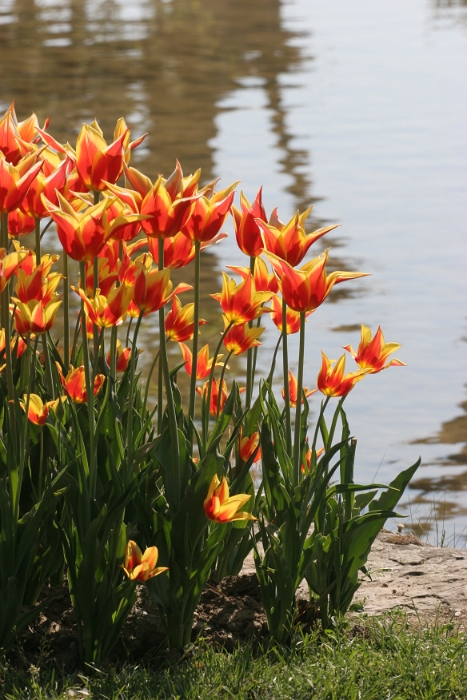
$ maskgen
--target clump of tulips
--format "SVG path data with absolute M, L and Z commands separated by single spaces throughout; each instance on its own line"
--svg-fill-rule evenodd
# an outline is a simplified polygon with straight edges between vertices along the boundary
M 0 648 L 5 649 L 40 610 L 37 599 L 45 583 L 66 578 L 78 623 L 80 659 L 99 664 L 115 644 L 136 596 L 136 585 L 144 583 L 159 607 L 169 646 L 180 648 L 190 642 L 195 608 L 209 578 L 239 573 L 246 555 L 253 550 L 270 633 L 278 641 L 287 642 L 295 629 L 295 590 L 305 578 L 325 627 L 350 606 L 374 538 L 395 507 L 419 463 L 401 473 L 388 488 L 380 484 L 361 485 L 353 481 L 356 440 L 352 439 L 342 404 L 357 382 L 390 366 L 404 364 L 389 357 L 399 346 L 364 326 L 357 351 L 346 345 L 358 368 L 345 374 L 345 355 L 334 364 L 323 352 L 316 388 L 304 388 L 305 324 L 337 285 L 365 276 L 366 272 L 327 272 L 328 250 L 302 264 L 312 245 L 335 226 L 304 232 L 309 210 L 282 224 L 276 210 L 267 218 L 259 191 L 252 205 L 241 193 L 239 209 L 234 204 L 236 183 L 220 191 L 215 183 L 200 185 L 201 173 L 185 176 L 178 161 L 173 174 L 153 181 L 130 165 L 131 152 L 145 137 L 133 141 L 124 119 L 118 119 L 112 143 L 107 143 L 96 121 L 83 125 L 74 147 L 57 142 L 34 115 L 19 123 L 12 105 L 0 120 L 0 308 Z M 223 223 L 231 214 L 238 246 L 247 257 L 246 265 L 223 273 L 222 289 L 210 295 L 219 303 L 220 337 L 216 347 L 200 346 L 200 252 L 224 238 Z M 159 344 L 145 385 L 138 372 L 138 333 L 147 316 L 158 313 Z M 266 313 L 279 331 L 269 376 L 259 376 L 257 356 Z M 230 356 L 246 355 L 246 386 L 241 388 L 229 375 Z M 62 248 L 60 257 L 42 251 L 42 236 L 52 223 Z M 288 335 L 300 336 L 297 377 L 289 367 Z M 314 429 L 309 433 L 309 398 L 319 390 L 323 397 Z M 273 382 L 282 356 L 283 400 L 274 395 Z M 172 284 L 171 269 L 184 267 L 188 283 Z M 170 367 L 167 343 L 179 343 L 178 363 Z M 182 371 L 188 374 L 188 395 L 182 396 L 176 378 Z M 255 485 L 249 470 L 261 463 L 261 479 Z M 325 414 L 333 397 L 340 399 L 329 421 Z M 34 235 L 33 250 L 22 243 L 26 234 Z M 184 305 L 183 294 L 191 289 L 195 300 Z M 158 386 L 155 401 L 148 401 L 151 386 Z M 73 295 L 81 307 L 77 317 L 71 302 Z M 69 260 L 79 263 L 78 278 Z

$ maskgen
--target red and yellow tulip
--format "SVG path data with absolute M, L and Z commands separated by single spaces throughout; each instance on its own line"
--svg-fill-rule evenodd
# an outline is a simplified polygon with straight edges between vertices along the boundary
M 234 189 L 237 183 L 234 184 L 218 193 L 213 194 L 210 198 L 203 195 L 198 197 L 194 202 L 191 210 L 190 215 L 182 229 L 183 234 L 193 241 L 205 242 L 210 241 L 217 236 L 231 207 L 234 196 Z
M 350 344 L 344 347 L 353 357 L 360 368 L 365 369 L 369 369 L 372 373 L 376 373 L 391 366 L 407 366 L 402 362 L 394 357 L 390 362 L 386 363 L 388 356 L 397 350 L 401 345 L 397 343 L 385 343 L 383 334 L 380 326 L 372 339 L 370 328 L 362 324 L 361 329 L 361 340 L 356 353 Z
M 126 318 L 131 300 L 133 295 L 133 288 L 125 282 L 119 286 L 113 286 L 107 295 L 101 294 L 100 289 L 97 289 L 95 296 L 91 298 L 87 297 L 83 289 L 72 286 L 71 289 L 77 293 L 84 303 L 86 315 L 94 324 L 101 328 L 117 326 L 122 324 Z
M 47 418 L 51 409 L 55 410 L 60 400 L 58 399 L 44 403 L 40 397 L 36 394 L 32 393 L 29 396 L 29 403 L 28 400 L 28 396 L 25 394 L 20 404 L 24 411 L 28 408 L 28 420 L 34 424 L 39 425 L 43 425 Z
M 261 458 L 261 450 L 259 447 L 259 432 L 255 432 L 250 436 L 242 436 L 242 430 L 240 430 L 239 437 L 239 455 L 241 460 L 246 463 L 254 453 L 253 463 L 258 462 Z
M 209 345 L 207 344 L 198 352 L 196 370 L 196 378 L 201 379 L 205 378 L 210 374 L 213 362 L 213 358 L 209 358 Z M 185 369 L 190 376 L 192 376 L 193 368 L 193 359 L 192 354 L 188 347 L 182 342 L 179 343 L 185 363 Z M 215 367 L 216 366 L 223 366 L 223 363 L 219 362 L 223 355 L 218 355 Z
M 263 313 L 270 310 L 262 305 L 273 296 L 268 292 L 257 292 L 254 279 L 251 273 L 247 276 L 237 285 L 234 279 L 230 278 L 223 271 L 223 285 L 221 293 L 212 294 L 210 295 L 220 303 L 224 316 L 228 323 L 239 324 L 245 324 L 261 315 Z
M 250 327 L 247 325 L 234 325 L 229 328 L 223 337 L 223 342 L 228 352 L 233 352 L 236 356 L 247 351 L 251 348 L 261 345 L 258 339 L 265 329 L 261 327 Z M 225 318 L 224 321 L 225 326 L 229 325 L 227 320 Z
M 219 523 L 225 523 L 237 520 L 257 520 L 252 514 L 244 511 L 240 511 L 240 508 L 252 497 L 247 494 L 238 494 L 233 496 L 229 496 L 229 488 L 225 477 L 224 476 L 221 483 L 215 474 L 209 487 L 207 496 L 204 502 L 204 510 L 206 515 L 209 519 Z
M 123 571 L 129 579 L 144 582 L 168 570 L 168 567 L 157 567 L 158 555 L 158 549 L 154 546 L 147 548 L 143 554 L 136 542 L 129 540 L 126 548 L 124 564 L 122 566 Z
M 222 383 L 214 378 L 213 378 L 211 386 L 211 391 L 209 405 L 209 411 L 212 416 L 217 417 L 218 413 L 221 413 L 228 397 L 227 385 L 224 379 Z M 207 380 L 202 387 L 196 387 L 196 392 L 207 401 L 209 390 L 209 383 Z
M 353 388 L 357 382 L 361 381 L 365 375 L 371 372 L 371 369 L 362 369 L 344 375 L 345 369 L 345 354 L 340 357 L 333 369 L 334 360 L 329 360 L 323 351 L 322 353 L 322 365 L 317 380 L 318 389 L 325 395 L 329 397 L 339 397 L 347 395 Z
M 83 365 L 76 368 L 71 367 L 66 377 L 63 374 L 61 368 L 58 363 L 56 363 L 60 380 L 67 394 L 75 403 L 82 404 L 87 403 L 87 397 L 85 373 L 85 369 Z M 96 396 L 105 381 L 105 377 L 103 374 L 99 374 L 95 377 L 93 391 L 94 396 Z
M 21 203 L 34 179 L 43 166 L 42 161 L 36 161 L 36 154 L 34 153 L 23 158 L 14 166 L 7 161 L 3 153 L 0 150 L 0 212 L 10 212 L 16 209 Z
M 182 306 L 180 299 L 176 296 L 172 296 L 172 306 L 165 319 L 165 329 L 167 338 L 173 341 L 181 342 L 192 339 L 194 335 L 194 303 L 190 303 Z M 197 325 L 203 325 L 207 323 L 205 319 L 200 319 Z
M 298 398 L 298 383 L 297 379 L 293 373 L 289 369 L 288 389 L 289 387 L 289 400 L 292 407 L 296 406 Z M 306 387 L 303 387 L 303 391 L 305 394 L 305 398 L 307 398 L 313 394 L 316 393 L 317 389 L 310 390 Z M 285 399 L 285 391 L 283 388 L 282 393 L 282 398 Z M 301 403 L 304 404 L 304 398 L 302 397 Z
M 168 302 L 176 295 L 192 289 L 191 285 L 180 283 L 174 290 L 170 277 L 170 271 L 168 268 L 161 270 L 152 269 L 153 258 L 148 254 L 144 254 L 135 261 L 134 274 L 134 288 L 133 299 L 129 311 L 130 315 L 135 316 L 142 314 L 145 316 L 158 310 Z

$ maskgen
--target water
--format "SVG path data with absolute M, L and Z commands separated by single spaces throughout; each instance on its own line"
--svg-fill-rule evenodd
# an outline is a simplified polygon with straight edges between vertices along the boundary
M 431 522 L 430 540 L 439 542 L 445 529 L 448 541 L 464 547 L 467 532 L 466 259 L 466 74 L 467 2 L 383 1 L 297 0 L 281 3 L 274 0 L 206 0 L 202 3 L 185 0 L 124 2 L 0 0 L 0 110 L 14 98 L 20 119 L 32 112 L 51 117 L 50 131 L 59 139 L 73 142 L 82 122 L 97 118 L 109 138 L 118 116 L 125 115 L 135 135 L 149 131 L 144 147 L 135 152 L 133 164 L 152 177 L 170 173 L 177 156 L 188 173 L 201 166 L 205 181 L 221 176 L 224 186 L 236 179 L 251 200 L 262 183 L 267 211 L 278 205 L 283 220 L 314 202 L 313 224 L 337 222 L 343 225 L 326 237 L 334 267 L 372 272 L 372 277 L 344 285 L 308 320 L 306 386 L 315 384 L 322 349 L 336 359 L 346 343 L 358 344 L 360 323 L 383 328 L 387 340 L 403 343 L 396 356 L 409 364 L 365 379 L 348 398 L 347 409 L 352 431 L 358 438 L 359 479 L 388 480 L 422 454 L 423 464 L 405 502 L 412 524 Z M 205 256 L 203 282 L 206 293 L 218 291 L 218 270 L 225 264 L 247 264 L 230 239 Z M 271 356 L 276 336 L 268 323 L 263 358 Z M 217 312 L 214 302 L 202 310 L 210 318 Z M 297 357 L 296 339 L 291 339 L 291 357 Z

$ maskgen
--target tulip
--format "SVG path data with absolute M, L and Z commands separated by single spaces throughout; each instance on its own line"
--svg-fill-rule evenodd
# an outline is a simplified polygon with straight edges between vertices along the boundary
M 209 358 L 209 346 L 207 343 L 199 352 L 197 356 L 196 373 L 196 378 L 201 379 L 205 378 L 210 374 L 213 362 L 213 358 Z M 192 376 L 193 368 L 193 359 L 192 354 L 188 347 L 182 342 L 179 343 L 185 363 L 185 369 L 190 376 Z M 223 363 L 216 361 L 215 366 L 224 366 Z M 218 355 L 217 358 L 221 359 L 224 355 Z
M 164 238 L 164 267 L 174 268 L 182 268 L 189 264 L 195 257 L 195 242 L 180 232 L 175 235 L 176 236 Z M 219 233 L 208 241 L 204 241 L 200 243 L 200 251 L 214 244 L 227 237 L 227 233 Z M 155 262 L 158 263 L 158 240 L 153 238 L 148 238 L 148 244 L 149 250 Z
M 282 321 L 283 321 L 282 301 L 278 295 L 274 295 L 271 299 L 272 310 L 270 316 L 273 322 L 281 333 L 283 329 Z M 300 328 L 300 313 L 295 311 L 288 307 L 286 307 L 286 332 L 288 335 L 297 333 Z M 306 315 L 307 316 L 312 312 L 307 312 Z
M 28 253 L 25 249 L 19 249 L 15 252 L 7 254 L 5 248 L 0 248 L 0 292 L 3 292 L 9 280 L 21 264 L 23 260 L 27 257 Z
M 223 337 L 223 342 L 228 352 L 238 355 L 247 351 L 251 348 L 261 345 L 261 344 L 258 340 L 265 328 L 257 327 L 250 327 L 247 325 L 233 325 L 225 333 Z M 224 323 L 227 327 L 229 324 L 225 318 Z
M 271 311 L 262 305 L 273 296 L 268 292 L 257 292 L 254 279 L 251 274 L 244 278 L 238 286 L 232 278 L 228 278 L 227 274 L 223 272 L 223 285 L 221 293 L 211 294 L 211 296 L 219 302 L 221 306 L 226 320 L 236 325 L 241 324 L 245 324 L 261 315 L 264 311 Z
M 297 271 L 288 263 L 275 255 L 269 253 L 268 257 L 278 277 L 279 286 L 283 297 L 287 305 L 293 310 L 299 312 L 312 312 L 322 304 L 329 294 L 334 285 L 349 280 L 366 276 L 370 273 L 336 271 L 326 276 L 326 267 L 329 251 L 328 249 Z
M 259 432 L 254 432 L 250 437 L 244 436 L 243 438 L 241 429 L 240 428 L 239 439 L 239 455 L 242 461 L 246 463 L 251 457 L 254 453 L 253 464 L 259 461 L 261 457 L 261 450 L 259 447 Z
M 143 554 L 137 544 L 133 541 L 129 539 L 125 553 L 125 561 L 121 568 L 129 579 L 144 582 L 168 570 L 168 567 L 156 567 L 158 556 L 158 549 L 154 546 L 147 548 Z
M 240 249 L 247 255 L 251 257 L 256 257 L 260 255 L 264 248 L 264 244 L 258 223 L 258 219 L 266 223 L 267 217 L 262 202 L 262 187 L 257 194 L 252 206 L 242 192 L 240 196 L 241 212 L 234 206 L 232 206 L 232 211 L 237 242 Z
M 43 425 L 47 419 L 50 409 L 55 409 L 59 403 L 59 399 L 43 403 L 41 398 L 37 395 L 32 393 L 29 396 L 29 404 L 28 401 L 28 396 L 24 394 L 24 401 L 20 401 L 20 404 L 25 412 L 28 405 L 28 418 L 31 423 L 38 425 Z
M 88 298 L 83 289 L 72 286 L 71 289 L 77 293 L 83 301 L 86 314 L 93 324 L 101 328 L 117 326 L 122 324 L 126 318 L 133 293 L 133 288 L 126 283 L 121 285 L 112 287 L 107 295 L 100 294 L 100 289 L 96 289 L 96 295 L 92 298 Z
M 112 267 L 110 259 L 105 257 L 101 257 L 102 250 L 97 259 L 97 287 L 99 288 L 102 295 L 107 296 L 115 282 L 119 279 L 119 263 Z M 94 294 L 95 283 L 94 270 L 94 261 L 90 260 L 85 260 L 85 272 L 86 282 L 85 287 L 86 293 L 89 297 Z
M 193 204 L 190 215 L 182 229 L 183 234 L 193 241 L 205 242 L 213 239 L 219 232 L 231 207 L 234 196 L 233 190 L 237 183 L 234 184 L 218 193 L 213 194 L 209 199 L 205 196 L 200 196 Z
M 317 379 L 317 385 L 319 390 L 325 395 L 329 397 L 336 397 L 345 396 L 352 390 L 356 383 L 362 380 L 366 374 L 371 373 L 371 369 L 362 369 L 344 375 L 345 369 L 345 354 L 340 357 L 334 368 L 332 366 L 334 361 L 328 359 L 324 352 L 322 352 L 322 366 Z
M 3 153 L 0 151 L 0 212 L 10 212 L 16 209 L 20 204 L 37 174 L 41 169 L 43 165 L 41 161 L 35 162 L 35 153 L 22 159 L 14 166 L 7 161 Z
M 274 254 L 294 267 L 302 261 L 311 245 L 324 235 L 339 225 L 334 225 L 323 228 L 307 235 L 305 234 L 304 227 L 305 222 L 312 208 L 310 207 L 300 215 L 298 211 L 286 225 L 282 224 L 277 217 L 275 221 L 276 225 L 259 220 L 257 222 L 263 233 L 264 247 L 269 252 Z
M 275 294 L 279 289 L 276 275 L 274 273 L 270 273 L 266 264 L 262 258 L 257 257 L 255 260 L 254 269 L 254 273 L 253 273 L 256 289 L 258 291 L 270 292 Z M 251 273 L 250 267 L 232 266 L 227 266 L 227 267 L 238 274 L 245 280 Z
M 184 179 L 179 162 L 174 172 L 167 180 L 160 175 L 154 184 L 145 176 L 133 168 L 124 167 L 126 177 L 142 198 L 140 212 L 145 218 L 141 225 L 149 237 L 162 238 L 173 236 L 181 231 L 189 216 L 194 199 L 191 195 L 195 188 L 200 173 Z
M 209 395 L 209 381 L 205 382 L 202 387 L 196 387 L 196 392 L 207 401 L 209 397 L 209 413 L 216 418 L 223 409 L 228 396 L 227 386 L 224 380 L 218 382 L 214 377 L 211 384 L 211 391 Z
M 58 301 L 61 297 L 55 293 L 62 276 L 60 273 L 50 273 L 51 266 L 60 259 L 58 255 L 46 255 L 42 256 L 40 265 L 36 265 L 34 256 L 28 255 L 26 259 L 22 262 L 16 272 L 17 280 L 15 287 L 15 292 L 19 300 L 24 303 L 34 300 L 41 301 L 43 305 L 47 305 L 52 301 Z
M 0 152 L 2 152 L 9 163 L 16 165 L 21 158 L 32 150 L 31 143 L 38 139 L 38 120 L 34 113 L 27 119 L 22 122 L 18 122 L 13 102 L 0 120 Z M 43 128 L 47 128 L 48 122 L 48 118 Z
M 42 199 L 43 195 L 52 205 L 58 206 L 57 192 L 63 193 L 66 187 L 68 175 L 72 164 L 71 160 L 68 158 L 63 161 L 47 176 L 45 172 L 46 161 L 45 160 L 43 170 L 38 172 L 29 187 L 26 196 L 22 199 L 21 208 L 25 215 L 37 218 L 43 218 L 49 216 L 49 212 Z
M 129 130 L 122 118 L 117 124 L 114 134 L 114 140 L 109 146 L 104 139 L 102 131 L 95 120 L 91 125 L 84 124 L 78 136 L 76 146 L 76 167 L 81 178 L 89 190 L 102 191 L 107 188 L 107 182 L 116 183 L 123 171 L 123 164 L 128 154 Z M 135 148 L 145 137 L 129 144 L 129 149 Z
M 370 369 L 372 373 L 376 373 L 391 366 L 406 366 L 406 364 L 395 358 L 386 364 L 385 363 L 389 355 L 396 351 L 401 345 L 397 343 L 385 343 L 383 334 L 379 325 L 375 335 L 372 340 L 370 328 L 362 324 L 361 329 L 361 340 L 356 353 L 351 345 L 343 346 L 353 357 L 361 369 Z
M 174 290 L 170 277 L 170 269 L 156 270 L 152 270 L 152 256 L 145 254 L 135 261 L 136 267 L 134 282 L 134 292 L 133 301 L 129 313 L 134 316 L 141 314 L 145 316 L 156 311 L 161 308 L 176 295 L 191 289 L 191 285 L 180 283 Z
M 35 219 L 32 217 L 25 214 L 18 208 L 8 213 L 8 234 L 12 237 L 19 237 L 31 233 L 35 228 Z
M 311 469 L 312 450 L 309 446 L 308 439 L 307 437 L 306 442 L 305 462 L 301 466 L 301 472 L 304 474 L 310 473 Z M 324 447 L 316 450 L 315 455 L 315 463 L 324 452 Z
M 177 296 L 172 296 L 172 308 L 168 313 L 165 320 L 165 330 L 167 338 L 171 340 L 180 342 L 193 339 L 194 333 L 194 303 L 190 303 L 183 306 Z M 200 319 L 197 325 L 203 325 L 207 323 L 204 319 Z
M 229 496 L 229 490 L 225 475 L 221 483 L 215 474 L 209 487 L 207 496 L 204 502 L 204 510 L 206 515 L 209 519 L 219 523 L 225 523 L 237 520 L 257 520 L 251 513 L 238 510 L 252 497 L 247 494 L 238 494 L 233 496 Z
M 16 350 L 16 358 L 18 358 L 27 350 L 27 345 L 23 338 L 19 335 L 15 335 L 10 342 L 10 347 L 12 355 Z M 5 349 L 5 341 L 6 343 L 5 334 L 5 329 L 1 328 L 0 331 L 0 356 L 4 353 Z
M 120 340 L 117 340 L 116 349 L 116 371 L 123 372 L 127 370 L 130 360 L 131 356 L 132 348 L 128 347 L 123 349 Z M 106 359 L 109 367 L 111 362 L 111 355 L 109 351 Z
M 60 365 L 56 363 L 60 380 L 67 394 L 75 403 L 82 404 L 87 403 L 87 396 L 84 364 L 74 369 L 70 364 L 70 370 L 64 378 Z M 94 382 L 93 393 L 95 397 L 105 381 L 105 376 L 102 374 L 98 374 L 95 378 Z
M 289 378 L 288 382 L 289 390 L 289 400 L 292 407 L 296 406 L 298 398 L 298 383 L 297 379 L 293 373 L 289 369 Z M 305 398 L 307 398 L 313 394 L 316 393 L 317 389 L 310 390 L 304 386 L 301 391 L 305 393 Z M 282 393 L 283 400 L 285 398 L 285 392 L 283 388 Z M 302 397 L 301 403 L 304 404 L 304 398 Z
M 22 302 L 17 298 L 11 296 L 11 300 L 15 303 L 15 329 L 21 335 L 25 336 L 29 333 L 44 333 L 50 329 L 54 323 L 57 311 L 62 302 L 53 300 L 45 304 L 42 300 L 32 299 L 26 303 Z

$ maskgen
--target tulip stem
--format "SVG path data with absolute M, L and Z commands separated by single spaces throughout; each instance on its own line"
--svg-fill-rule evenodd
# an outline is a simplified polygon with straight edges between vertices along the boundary
M 293 451 L 293 487 L 298 486 L 300 473 L 301 461 L 301 411 L 303 388 L 303 377 L 305 346 L 305 327 L 306 315 L 304 311 L 300 313 L 300 337 L 299 350 L 297 400 L 296 404 L 295 429 Z M 288 384 L 288 376 L 287 378 L 287 386 Z
M 40 223 L 41 223 L 39 218 L 35 217 L 34 221 L 35 223 L 35 247 L 36 267 L 41 263 L 41 232 Z
M 12 367 L 10 340 L 11 342 L 9 303 L 9 287 L 7 282 L 1 294 L 1 315 L 2 323 L 5 333 L 5 355 L 8 398 L 8 406 L 10 422 L 10 429 L 13 446 L 13 450 L 16 451 L 16 425 L 15 414 L 17 399 L 15 401 L 15 394 Z M 2 212 L 1 217 L 1 239 L 2 245 L 8 253 L 8 212 Z
M 86 318 L 84 302 L 85 301 L 81 300 L 81 319 L 82 341 L 82 350 L 85 375 L 86 390 L 89 422 L 89 471 L 91 478 L 90 489 L 91 497 L 94 497 L 96 481 L 95 465 L 94 444 L 94 388 L 91 384 L 91 377 L 89 359 L 88 340 L 86 326 Z M 80 261 L 80 275 L 82 288 L 85 289 L 85 265 L 84 261 Z
M 209 426 L 210 416 L 210 410 L 209 412 L 212 390 L 212 386 L 217 357 L 225 335 L 227 334 L 230 329 L 234 324 L 232 320 L 225 329 L 221 336 L 215 351 L 212 359 L 212 363 L 208 381 L 207 400 L 207 409 L 205 413 L 205 424 L 203 427 L 203 441 L 206 442 L 208 437 Z M 220 400 L 220 390 L 218 393 L 218 400 Z
M 128 456 L 127 465 L 127 478 L 129 477 L 132 464 L 134 450 L 133 439 L 133 413 L 135 370 L 137 358 L 137 339 L 143 316 L 143 312 L 141 311 L 138 317 L 135 328 L 132 345 L 130 373 L 128 410 L 127 433 L 127 452 Z M 111 354 L 113 352 L 114 355 L 113 360 L 115 363 L 115 350 L 111 349 Z
M 222 388 L 222 384 L 223 384 L 226 367 L 229 360 L 232 354 L 233 350 L 231 350 L 228 354 L 225 362 L 221 372 L 219 383 L 218 399 L 217 412 L 217 418 L 219 417 L 220 411 L 220 405 L 221 401 L 220 400 Z
M 70 338 L 69 315 L 69 292 L 68 267 L 68 257 L 64 249 L 63 251 L 63 268 L 64 284 L 63 289 L 64 293 L 63 297 L 64 301 L 63 311 L 64 309 L 64 369 L 66 375 L 69 371 L 70 357 Z
M 180 450 L 179 445 L 177 421 L 168 362 L 165 329 L 165 320 L 164 305 L 159 310 L 160 353 L 166 389 L 167 404 L 172 451 L 173 464 L 174 502 L 174 507 L 178 508 L 180 501 Z M 164 239 L 160 238 L 158 242 L 159 269 L 163 269 L 164 261 Z
M 146 410 L 147 404 L 149 391 L 150 383 L 155 366 L 160 356 L 160 352 L 159 350 L 156 354 L 148 374 L 145 391 L 144 400 L 144 406 Z
M 195 264 L 194 299 L 194 331 L 192 353 L 192 370 L 190 386 L 188 422 L 188 441 L 191 456 L 193 451 L 193 425 L 195 418 L 195 407 L 196 387 L 198 352 L 198 338 L 199 316 L 200 294 L 200 241 L 195 240 L 195 256 L 194 260 Z
M 271 364 L 271 368 L 268 376 L 266 381 L 267 381 L 270 390 L 272 389 L 272 385 L 273 377 L 275 369 L 277 354 L 283 337 L 282 332 L 279 337 L 275 347 Z
M 253 349 L 250 347 L 247 352 L 246 390 L 246 401 L 245 399 L 246 408 L 249 409 L 251 404 L 251 400 L 253 388 Z M 254 278 L 255 261 L 255 257 L 250 255 L 250 273 Z M 251 329 L 252 325 L 252 321 L 250 320 L 248 324 Z
M 282 332 L 283 346 L 282 350 L 283 362 L 284 391 L 285 409 L 285 427 L 287 451 L 289 455 L 292 455 L 291 426 L 290 394 L 289 387 L 288 345 L 287 332 L 287 305 L 284 299 L 282 299 Z

